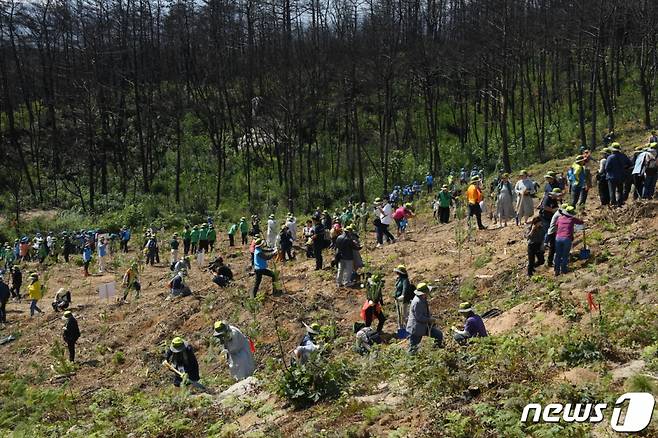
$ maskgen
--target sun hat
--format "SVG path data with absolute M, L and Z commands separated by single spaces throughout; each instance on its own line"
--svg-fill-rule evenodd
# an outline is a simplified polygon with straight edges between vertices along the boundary
M 178 353 L 182 352 L 185 348 L 185 341 L 180 337 L 175 337 L 171 342 L 170 346 L 170 350 L 174 353 Z
M 468 313 L 474 311 L 470 302 L 463 302 L 459 304 L 458 312 L 463 313 Z

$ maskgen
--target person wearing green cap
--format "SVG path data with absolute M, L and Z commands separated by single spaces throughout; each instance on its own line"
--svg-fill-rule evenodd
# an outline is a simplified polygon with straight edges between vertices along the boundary
M 213 251 L 214 251 L 214 248 L 217 237 L 216 231 L 213 224 L 208 225 L 208 232 L 207 236 L 208 240 L 208 252 Z
M 195 224 L 190 234 L 191 244 L 191 252 L 192 254 L 196 254 L 199 250 L 199 243 L 200 233 L 199 226 Z
M 172 372 L 175 369 L 173 382 L 176 388 L 188 380 L 194 384 L 200 380 L 199 367 L 198 362 L 193 349 L 191 345 L 186 342 L 182 337 L 175 337 L 165 351 L 165 361 L 162 363 L 172 368 Z
M 576 224 L 582 225 L 584 221 L 574 216 L 575 210 L 574 206 L 567 206 L 564 210 L 563 214 L 556 220 L 555 247 L 555 252 L 554 267 L 556 276 L 568 273 L 568 267 L 570 251 L 574 237 L 574 229 Z
M 124 293 L 122 299 L 123 302 L 126 302 L 130 290 L 134 290 L 134 298 L 138 299 L 140 294 L 141 286 L 139 282 L 138 275 L 138 267 L 137 263 L 132 263 L 128 270 L 127 269 L 122 278 L 122 285 L 124 289 Z
M 253 374 L 255 370 L 255 363 L 253 355 L 253 344 L 238 328 L 223 321 L 216 321 L 213 326 L 213 336 L 223 349 L 223 353 L 226 354 L 230 375 L 237 381 L 245 379 Z
M 245 217 L 241 217 L 239 224 L 239 228 L 241 235 L 241 241 L 242 245 L 247 245 L 248 243 L 248 230 L 249 232 L 248 224 Z
M 423 336 L 429 336 L 434 339 L 435 346 L 441 348 L 443 344 L 443 332 L 435 325 L 437 321 L 431 314 L 427 298 L 427 294 L 431 291 L 429 285 L 425 283 L 419 283 L 414 292 L 415 296 L 411 302 L 406 329 L 409 334 L 409 354 L 413 355 L 417 353 L 418 348 Z
M 235 234 L 237 233 L 238 229 L 238 224 L 234 222 L 230 225 L 230 226 L 227 231 L 227 235 L 229 239 L 229 246 L 232 247 L 235 245 Z
M 471 338 L 478 337 L 487 337 L 488 335 L 483 321 L 481 317 L 475 313 L 473 308 L 470 302 L 464 302 L 459 305 L 458 311 L 465 319 L 464 330 L 458 330 L 455 326 L 451 327 L 454 339 L 458 344 L 463 345 Z

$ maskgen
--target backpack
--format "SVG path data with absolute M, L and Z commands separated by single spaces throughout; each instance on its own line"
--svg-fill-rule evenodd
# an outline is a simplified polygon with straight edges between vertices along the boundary
M 645 169 L 645 171 L 650 169 L 654 170 L 658 168 L 658 164 L 656 158 L 652 153 L 648 153 L 648 157 Z
M 404 296 L 403 301 L 406 302 L 411 302 L 415 296 L 415 294 L 416 286 L 412 283 L 410 283 L 410 286 L 407 292 Z

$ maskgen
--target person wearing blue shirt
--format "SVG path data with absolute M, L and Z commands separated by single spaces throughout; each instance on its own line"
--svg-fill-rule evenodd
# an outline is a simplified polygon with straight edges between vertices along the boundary
M 127 227 L 123 227 L 120 232 L 120 236 L 121 240 L 120 245 L 120 249 L 125 253 L 129 252 L 128 251 L 128 243 L 130 239 L 131 235 L 130 231 Z
M 84 276 L 87 277 L 90 275 L 88 270 L 92 257 L 92 251 L 90 243 L 86 243 L 83 249 L 82 255 L 84 271 Z
M 426 181 L 426 183 L 428 194 L 432 192 L 433 188 L 433 182 L 434 182 L 432 174 L 429 172 L 428 172 L 425 179 Z
M 101 238 L 97 247 L 98 254 L 99 260 L 98 259 L 99 269 L 99 273 L 103 273 L 105 269 L 105 258 L 107 254 L 107 244 L 104 238 Z
M 272 258 L 275 254 L 274 250 L 267 248 L 264 240 L 259 238 L 255 241 L 254 262 L 255 283 L 250 297 L 255 298 L 258 292 L 263 276 L 267 276 L 273 279 L 273 295 L 279 293 L 276 287 L 276 278 L 275 273 L 268 269 L 268 265 L 267 261 Z

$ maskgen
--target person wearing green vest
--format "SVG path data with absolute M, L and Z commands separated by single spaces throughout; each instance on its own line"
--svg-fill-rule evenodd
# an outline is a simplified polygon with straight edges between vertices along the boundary
M 443 185 L 440 192 L 438 193 L 439 215 L 439 222 L 445 224 L 449 223 L 450 211 L 450 207 L 452 203 L 452 195 L 449 191 L 447 185 Z
M 234 246 L 234 236 L 238 229 L 238 225 L 236 223 L 232 223 L 227 232 L 229 240 L 229 246 L 232 247 Z
M 239 229 L 240 229 L 242 245 L 244 245 L 248 244 L 248 224 L 245 217 L 241 217 L 239 224 Z
M 217 239 L 216 231 L 213 225 L 211 224 L 210 223 L 208 230 L 208 235 L 207 233 L 208 240 L 209 250 L 214 250 L 214 246 Z
M 193 229 L 191 232 L 191 251 L 193 254 L 197 253 L 199 249 L 198 245 L 199 245 L 200 232 L 199 227 L 198 225 L 194 225 Z
M 191 232 L 189 224 L 186 224 L 182 233 L 182 236 L 184 248 L 184 255 L 186 256 L 189 254 L 191 241 Z
M 209 224 L 205 223 L 201 226 L 199 234 L 199 252 L 203 252 L 207 253 L 208 251 L 208 225 Z

